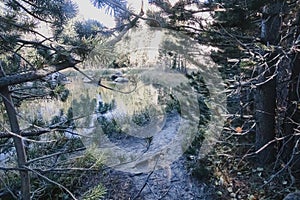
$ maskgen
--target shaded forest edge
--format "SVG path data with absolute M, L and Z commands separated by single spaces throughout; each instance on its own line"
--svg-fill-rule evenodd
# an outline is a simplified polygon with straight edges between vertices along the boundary
M 220 199 L 283 199 L 288 193 L 298 191 L 300 182 L 299 165 L 299 122 L 300 118 L 299 103 L 299 84 L 300 74 L 299 37 L 300 14 L 299 1 L 248 1 L 244 3 L 240 1 L 219 1 L 217 5 L 225 10 L 224 12 L 216 12 L 215 16 L 217 20 L 211 42 L 221 49 L 212 55 L 213 59 L 222 66 L 221 71 L 227 84 L 229 117 L 221 137 L 215 148 L 200 164 L 207 167 L 211 173 L 211 183 L 217 187 Z

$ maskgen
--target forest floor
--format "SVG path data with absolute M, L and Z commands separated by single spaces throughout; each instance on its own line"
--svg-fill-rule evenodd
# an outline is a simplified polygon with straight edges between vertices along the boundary
M 105 170 L 105 173 L 100 176 L 101 182 L 107 189 L 107 192 L 104 199 L 122 199 L 127 200 L 131 199 L 142 200 L 157 200 L 162 199 L 169 200 L 180 199 L 185 200 L 200 199 L 211 200 L 216 199 L 213 189 L 205 184 L 197 180 L 191 176 L 185 166 L 187 161 L 183 156 L 170 165 L 169 168 L 157 169 L 147 173 L 136 174 L 119 171 L 112 169 Z
M 197 199 L 202 200 L 263 200 L 261 199 L 272 200 L 283 199 L 288 193 L 296 191 L 295 187 L 290 186 L 290 177 L 284 173 L 277 176 L 273 180 L 269 179 L 275 174 L 274 169 L 263 168 L 256 165 L 252 156 L 247 156 L 254 146 L 251 141 L 255 134 L 252 133 L 246 136 L 237 134 L 232 131 L 226 130 L 222 135 L 212 152 L 204 158 L 200 160 L 191 160 L 187 155 L 183 155 L 168 167 L 162 168 L 155 168 L 151 171 L 147 172 L 134 173 L 121 171 L 109 167 L 100 172 L 92 177 L 88 177 L 86 187 L 91 187 L 101 183 L 107 190 L 103 199 L 108 200 L 160 200 L 158 199 L 172 200 L 176 199 L 185 200 Z
M 189 199 L 199 199 L 207 200 L 211 199 L 228 200 L 273 200 L 282 199 L 288 194 L 296 191 L 299 186 L 295 184 L 293 175 L 287 170 L 281 170 L 285 167 L 279 164 L 277 168 L 263 167 L 258 165 L 255 158 L 255 129 L 253 124 L 254 120 L 250 119 L 229 118 L 225 125 L 224 129 L 212 151 L 205 157 L 201 160 L 197 160 L 197 156 L 193 159 L 189 159 L 189 156 L 184 155 L 174 162 L 167 168 L 156 169 L 147 173 L 141 173 L 137 174 L 121 172 L 110 168 L 105 170 L 105 173 L 99 176 L 99 180 L 107 189 L 107 193 L 104 199 L 144 199 L 146 200 L 167 199 L 171 200 L 176 199 L 184 200 Z M 277 163 L 282 163 L 278 159 Z
M 180 199 L 184 200 L 199 199 L 211 200 L 216 199 L 216 194 L 213 187 L 208 186 L 205 182 L 194 177 L 192 172 L 191 163 L 195 162 L 195 159 L 189 159 L 188 156 L 184 155 L 179 156 L 176 160 L 166 165 L 161 164 L 159 159 L 156 164 L 150 168 L 149 167 L 150 162 L 143 162 L 146 159 L 152 160 L 145 155 L 145 158 L 142 158 L 134 162 L 134 166 L 138 166 L 137 171 L 131 170 L 124 170 L 124 166 L 121 170 L 111 167 L 107 167 L 97 174 L 92 177 L 87 177 L 86 183 L 85 187 L 92 187 L 101 184 L 107 189 L 104 199 L 107 200 L 113 199 L 114 200 L 155 200 L 162 199 L 169 200 Z M 177 128 L 180 124 L 180 116 L 177 114 L 172 114 L 167 117 L 165 125 L 159 133 L 153 136 L 152 143 L 148 149 L 149 153 L 156 153 L 152 151 L 167 145 L 174 140 Z M 143 148 L 143 145 L 127 145 L 130 144 L 134 144 L 134 139 L 137 139 L 139 144 L 143 142 L 138 138 L 131 137 L 121 138 L 116 136 L 113 138 L 109 138 L 120 146 L 126 147 L 128 151 L 135 151 L 139 148 Z M 133 165 L 125 165 L 129 168 Z M 164 154 L 163 150 L 160 154 Z M 164 160 L 163 163 L 167 163 Z M 116 141 L 121 139 L 121 141 Z
M 235 129 L 225 130 L 221 136 L 213 151 L 203 160 L 199 163 L 206 163 L 206 168 L 210 173 L 210 180 L 209 178 L 210 185 L 216 188 L 217 199 L 229 199 L 236 200 L 234 199 L 259 200 L 272 200 L 283 199 L 288 193 L 297 191 L 297 186 L 293 183 L 293 179 L 292 175 L 279 169 L 260 167 L 255 161 L 255 154 L 253 154 L 255 132 L 250 132 L 247 134 L 242 134 L 242 130 L 241 127 L 236 127 Z
M 88 189 L 96 185 L 101 184 L 107 189 L 104 200 L 130 200 L 128 199 L 153 200 L 162 199 L 169 200 L 178 199 L 182 200 L 195 199 L 206 200 L 215 199 L 226 200 L 230 199 L 235 200 L 281 199 L 289 193 L 297 190 L 289 173 L 278 173 L 280 169 L 274 169 L 258 166 L 255 160 L 254 148 L 255 134 L 253 127 L 253 120 L 228 119 L 221 135 L 213 149 L 207 156 L 200 160 L 197 159 L 197 156 L 193 157 L 184 154 L 177 159 L 168 166 L 164 167 L 156 166 L 150 171 L 128 172 L 110 167 L 105 168 L 105 169 L 92 177 L 87 177 L 86 184 L 84 188 Z M 163 138 L 158 137 L 153 139 L 151 144 L 147 150 L 152 153 L 158 148 L 168 142 L 173 136 L 172 134 L 177 123 L 175 115 L 169 119 L 168 123 L 161 134 Z M 109 139 L 129 151 L 135 151 L 141 148 L 145 148 L 144 140 L 132 137 L 123 138 L 116 135 Z

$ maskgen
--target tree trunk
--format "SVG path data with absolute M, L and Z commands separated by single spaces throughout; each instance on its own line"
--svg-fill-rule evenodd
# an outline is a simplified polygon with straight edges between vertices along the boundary
M 285 136 L 286 138 L 283 142 L 282 149 L 282 153 L 281 157 L 286 163 L 291 159 L 292 161 L 290 166 L 291 166 L 292 173 L 296 179 L 297 182 L 300 182 L 300 170 L 299 172 L 300 164 L 300 155 L 297 153 L 293 155 L 293 151 L 296 146 L 297 142 L 300 138 L 300 136 L 296 135 L 297 131 L 295 131 L 300 123 L 299 95 L 300 93 L 300 56 L 291 56 L 289 67 L 286 71 L 290 73 L 288 77 L 287 81 L 281 80 L 287 82 L 286 90 L 281 89 L 285 91 L 287 90 L 286 98 L 286 102 L 285 113 L 285 117 L 281 127 L 282 132 L 282 136 Z
M 275 75 L 271 80 L 267 80 L 274 75 L 276 62 L 271 60 L 276 56 L 276 52 L 274 53 L 266 52 L 269 53 L 267 60 L 267 64 L 263 65 L 258 69 L 259 79 L 259 86 L 257 87 L 255 100 L 256 110 L 256 150 L 260 149 L 269 142 L 275 139 L 275 120 L 276 98 L 276 79 Z M 283 11 L 283 2 L 278 2 L 273 4 L 268 5 L 263 7 L 263 15 L 261 27 L 261 38 L 263 42 L 268 45 L 273 44 L 277 44 L 279 39 L 281 23 L 281 15 L 280 15 Z M 274 143 L 272 143 L 258 153 L 258 160 L 261 165 L 264 165 L 273 162 L 275 159 L 276 154 L 274 146 Z
M 16 110 L 13 103 L 10 92 L 9 91 L 8 86 L 5 86 L 0 88 L 0 93 L 3 100 L 8 117 L 11 129 L 11 132 L 15 134 L 20 135 L 20 131 Z M 27 160 L 23 140 L 22 138 L 15 136 L 13 138 L 15 148 L 16 148 L 18 167 L 21 168 L 26 165 Z M 30 179 L 28 171 L 25 168 L 24 170 L 20 170 L 21 184 L 21 190 L 22 200 L 30 200 Z M 0 62 L 0 77 L 6 76 Z
M 259 71 L 260 74 L 265 73 L 265 74 L 261 76 L 259 82 L 264 83 L 257 87 L 255 99 L 256 109 L 256 150 L 261 149 L 267 143 L 275 138 L 275 118 L 276 82 L 275 78 L 265 83 L 268 77 L 269 76 L 273 75 L 274 70 L 266 69 L 265 67 L 261 67 Z M 274 144 L 272 143 L 258 153 L 258 158 L 259 164 L 263 165 L 269 163 L 273 162 L 275 159 L 275 153 Z
M 261 26 L 261 39 L 265 44 L 269 44 L 276 45 L 278 42 L 280 38 L 280 34 L 279 34 L 281 26 L 282 20 L 282 14 L 287 12 L 287 7 L 285 3 L 279 1 L 279 2 L 267 5 L 263 7 L 262 19 Z

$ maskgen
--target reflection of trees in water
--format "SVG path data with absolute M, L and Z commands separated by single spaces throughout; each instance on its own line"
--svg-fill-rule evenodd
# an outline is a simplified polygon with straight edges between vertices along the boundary
M 94 114 L 96 110 L 95 110 L 97 103 L 97 102 L 96 98 L 91 98 L 87 90 L 85 94 L 81 94 L 79 98 L 77 99 L 73 99 L 72 104 L 72 108 L 74 117 L 77 118 L 76 123 L 80 126 L 88 127 L 92 125 L 93 115 Z
M 113 100 L 109 103 L 104 102 L 101 100 L 98 101 L 98 104 L 97 113 L 104 114 L 108 112 L 109 111 L 111 111 L 116 108 L 116 103 L 114 99 L 111 99 Z
M 180 115 L 183 109 L 183 116 L 189 120 L 194 118 L 199 120 L 199 116 L 192 116 L 197 108 L 187 105 L 191 100 L 186 92 L 192 87 L 199 93 L 204 93 L 206 94 L 197 100 L 200 106 L 200 118 L 204 121 L 209 120 L 209 115 L 208 108 L 205 104 L 204 96 L 209 96 L 207 89 L 204 84 L 196 84 L 201 78 L 199 74 L 192 74 L 191 77 L 177 76 L 178 72 L 175 70 L 166 76 L 166 81 L 172 83 L 169 85 L 165 85 L 159 81 L 152 80 L 151 77 L 158 77 L 159 80 L 164 81 L 161 77 L 157 76 L 158 72 L 153 72 L 154 74 L 146 77 L 142 77 L 138 83 L 137 90 L 130 94 L 123 94 L 91 86 L 80 82 L 76 76 L 76 81 L 71 82 L 68 86 L 71 92 L 71 99 L 68 99 L 64 104 L 59 106 L 63 109 L 60 113 L 56 115 L 54 120 L 56 124 L 61 123 L 61 127 L 73 130 L 80 134 L 86 135 L 99 134 L 99 131 L 106 134 L 115 133 L 123 133 L 130 134 L 131 129 L 138 127 L 143 128 L 150 126 L 162 120 L 162 117 L 170 113 L 178 112 Z M 130 86 L 122 83 L 122 89 Z M 181 102 L 182 99 L 186 99 L 185 102 Z M 189 83 L 185 80 L 190 80 Z M 179 83 L 184 82 L 183 85 Z
M 161 114 L 161 110 L 157 102 L 157 92 L 155 88 L 151 85 L 144 86 L 140 82 L 140 87 L 132 94 L 127 94 L 113 93 L 109 91 L 100 92 L 105 94 L 100 97 L 97 110 L 99 111 L 98 122 L 101 126 L 105 134 L 110 134 L 113 132 L 121 132 L 121 127 L 124 132 L 127 127 L 131 127 L 133 124 L 138 126 L 142 126 L 149 125 L 151 121 L 156 116 Z M 112 112 L 117 114 L 111 114 Z

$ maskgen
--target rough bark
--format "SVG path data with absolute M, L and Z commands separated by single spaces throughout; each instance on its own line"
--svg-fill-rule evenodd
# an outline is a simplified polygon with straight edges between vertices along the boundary
M 260 70 L 260 72 L 265 74 L 260 78 L 259 82 L 264 83 L 261 85 L 257 87 L 256 96 L 255 95 L 256 113 L 256 149 L 258 150 L 263 147 L 267 143 L 275 138 L 275 108 L 276 102 L 275 104 L 276 96 L 276 82 L 275 78 L 266 82 L 265 84 L 264 82 L 268 79 L 268 77 L 273 75 L 274 70 L 267 69 L 263 66 Z M 269 163 L 273 162 L 275 159 L 275 153 L 274 144 L 270 144 L 265 148 L 258 153 L 258 158 L 259 164 L 263 165 Z
M 261 84 L 257 87 L 255 100 L 256 110 L 256 119 L 257 123 L 256 128 L 256 150 L 260 149 L 266 144 L 274 139 L 276 135 L 275 132 L 275 120 L 276 98 L 276 76 L 274 76 L 275 70 L 275 63 L 271 60 L 276 56 L 276 52 L 272 53 L 269 53 L 266 64 L 261 66 L 258 70 L 259 76 L 260 77 L 258 81 Z M 261 30 L 261 39 L 268 45 L 277 43 L 280 35 L 281 19 L 281 14 L 283 11 L 283 2 L 278 2 L 270 5 L 266 5 L 263 9 L 263 14 Z M 272 143 L 258 153 L 258 160 L 261 165 L 269 164 L 275 160 L 276 152 L 275 153 L 274 143 Z M 271 80 L 268 79 L 273 76 Z
M 16 111 L 9 90 L 8 86 L 3 86 L 5 87 L 0 87 L 0 93 L 5 106 L 9 121 L 11 130 L 14 134 L 20 135 L 20 129 Z M 14 145 L 16 149 L 18 167 L 21 168 L 25 166 L 27 162 L 27 158 L 24 146 L 24 143 L 22 138 L 15 136 L 13 138 Z M 30 181 L 29 172 L 24 168 L 24 170 L 19 171 L 21 179 L 21 195 L 22 195 L 21 199 L 24 200 L 30 200 Z M 4 77 L 6 75 L 5 74 L 0 62 L 0 77 Z
M 282 155 L 282 159 L 286 162 L 292 157 L 292 163 L 291 168 L 293 173 L 297 180 L 295 181 L 300 181 L 300 170 L 299 172 L 300 164 L 300 155 L 292 153 L 295 146 L 300 137 L 295 135 L 297 127 L 299 127 L 300 121 L 300 109 L 298 108 L 299 104 L 300 96 L 299 97 L 300 91 L 300 56 L 299 56 L 292 60 L 294 61 L 290 65 L 289 71 L 290 73 L 290 78 L 288 82 L 288 87 L 287 85 L 288 93 L 286 99 L 287 102 L 285 110 L 286 110 L 285 117 L 281 128 L 282 132 L 282 135 L 286 137 L 286 140 L 283 141 L 282 151 L 283 151 Z
M 292 105 L 290 103 L 291 98 L 290 100 L 291 87 L 292 63 L 292 58 L 291 60 L 292 55 L 287 55 L 283 57 L 282 58 L 280 62 L 279 61 L 278 73 L 276 81 L 277 86 L 276 107 L 276 127 L 277 133 L 279 137 L 292 135 L 294 126 L 292 124 L 290 120 L 290 116 L 291 112 L 289 111 Z M 283 157 L 287 159 L 289 159 L 289 155 L 292 151 L 293 147 L 293 142 L 288 136 L 283 142 L 284 145 L 282 147 Z
M 282 21 L 282 14 L 287 12 L 287 7 L 285 3 L 281 2 L 278 2 L 273 4 L 267 5 L 263 7 L 263 13 L 261 25 L 261 39 L 264 43 L 269 44 L 273 44 L 273 45 L 277 44 L 280 38 L 279 35 L 280 30 Z
M 0 87 L 4 87 L 8 86 L 22 83 L 35 80 L 40 79 L 46 76 L 55 72 L 57 72 L 67 68 L 75 67 L 75 65 L 81 62 L 73 59 L 71 59 L 65 62 L 50 66 L 46 66 L 42 69 L 34 70 L 16 74 L 12 75 L 8 75 L 3 77 L 0 76 Z

